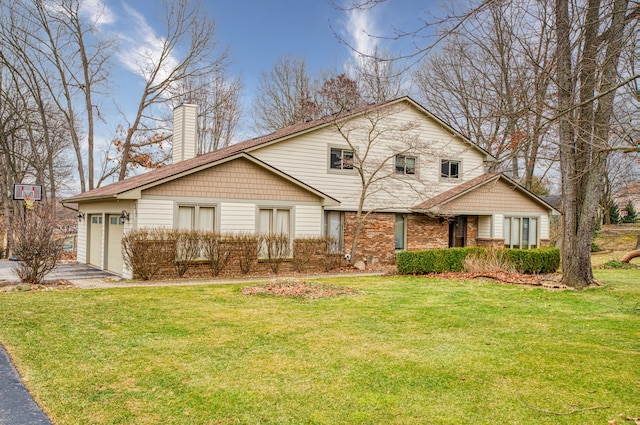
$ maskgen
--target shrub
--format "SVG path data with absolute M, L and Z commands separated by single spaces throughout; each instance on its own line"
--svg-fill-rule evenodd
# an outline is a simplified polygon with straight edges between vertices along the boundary
M 483 249 L 478 247 L 468 247 L 466 248 L 458 248 L 438 249 L 418 251 L 407 251 L 399 252 L 396 257 L 396 263 L 397 269 L 400 274 L 423 274 L 430 273 L 459 272 L 464 270 L 464 261 L 468 253 L 477 252 Z
M 200 257 L 202 252 L 201 245 L 201 238 L 202 232 L 191 230 L 173 230 L 166 233 L 171 242 L 173 247 L 175 247 L 174 260 L 174 267 L 179 277 L 183 277 L 192 263 L 199 257 Z
M 461 248 L 438 249 L 421 251 L 407 251 L 398 253 L 396 259 L 397 270 L 401 274 L 419 274 L 453 272 L 459 272 L 464 270 L 467 256 L 476 257 L 475 263 L 477 265 L 484 261 L 491 264 L 489 254 L 482 253 L 486 251 L 483 247 L 467 247 Z M 530 274 L 555 272 L 558 268 L 560 263 L 560 251 L 556 248 L 540 248 L 531 250 L 509 249 L 501 249 L 502 253 L 491 254 L 494 258 L 494 266 L 506 267 L 507 262 L 514 269 L 521 273 L 526 273 Z
M 174 241 L 172 241 L 167 230 L 162 228 L 140 228 L 142 229 L 131 230 L 123 235 L 121 244 L 124 264 L 133 271 L 134 276 L 139 277 L 143 280 L 148 280 L 154 277 L 161 267 L 168 264 L 175 259 L 176 250 Z
M 560 251 L 556 248 L 540 248 L 531 250 L 515 249 L 505 249 L 506 253 L 514 267 L 518 272 L 527 274 L 550 273 L 556 272 L 560 265 Z
M 257 235 L 249 233 L 239 233 L 237 234 L 229 235 L 229 242 L 233 244 L 236 248 L 239 266 L 242 274 L 247 274 L 249 273 L 254 262 L 257 258 L 258 252 L 258 239 Z
M 206 259 L 210 269 L 215 277 L 216 277 L 222 272 L 229 262 L 231 256 L 231 252 L 227 244 L 220 233 L 214 232 L 206 232 L 201 235 L 202 241 L 202 254 Z
M 636 265 L 622 262 L 623 261 L 615 260 L 609 260 L 602 265 L 602 268 L 609 269 L 636 269 L 637 267 Z
M 264 257 L 264 261 L 268 263 L 273 273 L 278 274 L 281 263 L 289 257 L 290 251 L 290 239 L 288 235 L 279 233 L 270 233 L 259 235 L 260 255 Z
M 626 213 L 622 218 L 622 222 L 625 223 L 634 223 L 636 220 L 637 213 L 636 212 L 633 204 L 630 199 L 627 204 L 623 209 Z
M 515 268 L 508 256 L 505 249 L 492 248 L 490 249 L 480 250 L 467 255 L 464 261 L 464 267 L 465 271 L 470 272 L 514 272 Z
M 13 218 L 14 242 L 13 253 L 20 260 L 15 272 L 22 282 L 36 284 L 41 282 L 47 273 L 53 269 L 60 259 L 63 252 L 63 245 L 65 234 L 57 230 L 55 216 L 47 206 L 39 206 L 33 210 L 18 213 Z

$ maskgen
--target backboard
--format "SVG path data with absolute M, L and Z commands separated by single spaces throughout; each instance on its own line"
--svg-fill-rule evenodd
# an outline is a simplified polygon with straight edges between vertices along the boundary
M 25 200 L 42 201 L 42 185 L 36 184 L 25 184 L 22 183 L 18 184 L 14 184 L 13 193 L 13 200 Z

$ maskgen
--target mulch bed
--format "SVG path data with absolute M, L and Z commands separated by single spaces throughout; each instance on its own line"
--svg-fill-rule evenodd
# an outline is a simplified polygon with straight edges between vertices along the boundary
M 351 288 L 340 287 L 302 280 L 284 280 L 282 281 L 274 280 L 266 284 L 244 287 L 241 292 L 245 295 L 262 295 L 284 297 L 290 298 L 315 299 L 348 295 L 357 295 L 362 292 Z

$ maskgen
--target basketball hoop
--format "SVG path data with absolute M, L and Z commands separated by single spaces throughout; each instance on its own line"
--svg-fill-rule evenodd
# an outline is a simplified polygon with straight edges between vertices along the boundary
M 24 210 L 34 210 L 36 201 L 42 201 L 42 185 L 36 184 L 25 184 L 21 183 L 19 184 L 14 184 L 13 197 L 14 200 L 23 200 Z

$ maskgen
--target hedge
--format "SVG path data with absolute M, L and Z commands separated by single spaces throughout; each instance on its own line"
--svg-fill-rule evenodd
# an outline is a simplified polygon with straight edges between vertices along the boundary
M 453 248 L 418 251 L 407 251 L 399 252 L 396 256 L 396 266 L 399 274 L 422 274 L 452 272 L 459 272 L 464 271 L 464 265 L 466 256 L 473 253 L 484 251 L 484 247 L 466 247 L 464 248 Z M 520 273 L 530 274 L 555 272 L 560 266 L 560 251 L 556 248 L 540 248 L 531 250 L 511 249 L 504 249 L 508 259 Z

